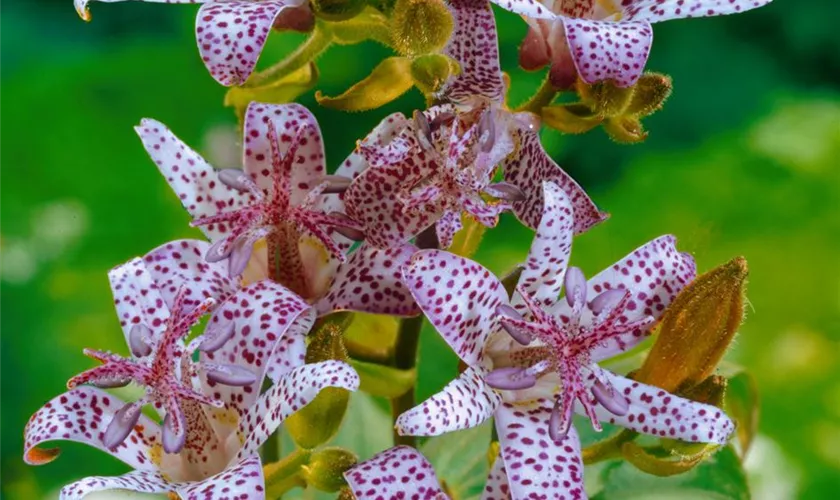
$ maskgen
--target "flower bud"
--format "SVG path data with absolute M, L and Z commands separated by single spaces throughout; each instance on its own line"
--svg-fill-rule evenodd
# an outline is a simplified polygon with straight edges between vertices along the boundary
M 366 0 L 311 0 L 312 9 L 317 17 L 330 21 L 340 21 L 349 19 L 359 14 L 365 8 L 366 4 Z
M 656 73 L 644 73 L 636 84 L 632 98 L 624 114 L 641 117 L 650 115 L 662 108 L 662 106 L 666 100 L 671 94 L 673 86 L 671 78 L 669 76 Z
M 450 77 L 458 73 L 460 69 L 457 62 L 444 55 L 438 54 L 427 54 L 413 59 L 410 67 L 411 75 L 417 88 L 426 95 L 437 93 Z
M 308 485 L 325 492 L 336 492 L 347 484 L 343 474 L 357 463 L 358 457 L 350 451 L 339 447 L 330 447 L 319 450 L 313 454 L 308 465 L 302 467 L 304 478 Z
M 453 30 L 454 22 L 452 15 L 442 0 L 396 0 L 390 21 L 390 29 L 393 46 L 400 53 L 407 56 L 414 56 L 438 52 L 445 46 Z
M 581 83 L 577 86 L 581 95 L 581 99 L 591 107 L 595 113 L 605 117 L 614 117 L 624 114 L 634 94 L 634 87 L 622 88 L 617 86 L 610 80 L 589 85 Z
M 635 379 L 641 382 L 651 384 L 672 392 L 680 388 L 688 388 L 699 384 L 712 374 L 733 338 L 743 319 L 744 292 L 748 270 L 746 260 L 741 256 L 698 277 L 681 292 L 663 315 L 656 340 L 647 358 L 636 374 Z
M 625 116 L 614 118 L 608 118 L 603 123 L 603 128 L 610 138 L 617 142 L 627 144 L 632 144 L 642 142 L 647 138 L 648 134 L 643 128 L 641 123 L 637 118 Z
M 285 420 L 284 424 L 292 438 L 301 448 L 312 449 L 330 440 L 336 433 L 343 419 L 349 399 L 349 392 L 345 389 L 329 387 L 324 389 L 306 406 Z M 307 363 L 314 363 L 329 360 L 347 361 L 348 357 L 342 338 L 343 331 L 333 323 L 328 322 L 309 335 L 310 340 L 305 359 Z

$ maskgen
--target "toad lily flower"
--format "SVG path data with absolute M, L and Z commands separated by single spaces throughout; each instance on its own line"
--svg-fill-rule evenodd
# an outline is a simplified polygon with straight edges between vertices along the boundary
M 598 430 L 602 420 L 643 433 L 694 442 L 726 443 L 734 424 L 716 407 L 693 402 L 601 369 L 596 363 L 631 348 L 642 340 L 652 324 L 696 272 L 692 258 L 676 250 L 674 237 L 664 236 L 646 244 L 587 282 L 577 268 L 567 268 L 573 231 L 572 204 L 557 185 L 545 183 L 545 211 L 511 303 L 502 284 L 485 268 L 467 259 L 437 250 L 418 251 L 405 273 L 407 286 L 440 334 L 468 366 L 461 376 L 431 398 L 398 418 L 397 427 L 402 434 L 432 435 L 475 426 L 494 416 L 502 451 L 487 487 L 487 498 L 508 498 L 501 494 L 508 488 L 514 500 L 546 494 L 546 484 L 571 497 L 584 497 L 579 438 L 570 423 L 572 409 L 589 417 Z M 557 300 L 564 282 L 566 299 Z
M 431 465 L 421 453 L 412 447 L 404 446 L 397 446 L 384 451 L 346 471 L 343 475 L 357 500 L 398 500 L 406 498 L 406 490 L 414 494 L 413 498 L 435 500 L 448 500 L 448 496 L 444 493 Z
M 743 12 L 768 4 L 772 0 L 546 0 L 541 3 L 533 0 L 498 0 L 500 7 L 525 16 L 531 28 L 520 50 L 520 62 L 525 69 L 536 69 L 551 64 L 549 76 L 557 88 L 569 88 L 577 75 L 588 84 L 613 79 L 618 87 L 632 86 L 643 72 L 653 39 L 652 23 L 682 18 L 715 16 Z
M 266 372 L 268 356 L 294 345 L 303 346 L 302 335 L 314 322 L 314 314 L 304 302 L 278 285 L 267 282 L 255 284 L 236 293 L 219 306 L 204 333 L 185 345 L 184 340 L 190 327 L 218 299 L 211 295 L 224 289 L 224 274 L 202 262 L 204 273 L 173 287 L 173 277 L 196 269 L 197 258 L 185 259 L 176 255 L 201 255 L 178 243 L 154 251 L 144 259 L 135 259 L 109 273 L 117 310 L 132 358 L 94 351 L 87 352 L 104 363 L 69 380 L 67 392 L 53 399 L 32 416 L 25 430 L 25 461 L 36 466 L 56 459 L 59 450 L 38 448 L 44 441 L 67 440 L 85 443 L 112 454 L 136 470 L 119 477 L 89 477 L 63 488 L 61 499 L 79 499 L 92 492 L 119 489 L 151 493 L 176 493 L 184 500 L 236 498 L 263 499 L 265 490 L 262 467 L 256 450 L 286 417 L 309 403 L 325 386 L 356 390 L 359 380 L 350 366 L 336 360 L 306 366 L 289 356 L 290 366 L 264 395 L 258 394 Z M 145 387 L 145 396 L 133 403 L 124 403 L 103 389 L 131 382 Z M 165 414 L 162 427 L 139 411 L 146 402 Z M 253 309 L 258 302 L 266 304 L 257 315 Z M 301 337 L 300 343 L 286 341 L 286 337 Z M 193 361 L 192 352 L 200 351 L 199 361 Z
M 486 0 L 455 0 L 449 4 L 455 20 L 455 29 L 444 54 L 460 62 L 461 73 L 446 83 L 438 98 L 442 102 L 410 120 L 399 113 L 389 116 L 359 145 L 359 152 L 370 166 L 357 177 L 345 194 L 348 215 L 364 225 L 367 238 L 372 244 L 387 248 L 404 242 L 435 223 L 440 246 L 446 248 L 461 225 L 461 212 L 466 212 L 487 227 L 494 227 L 502 211 L 510 209 L 529 227 L 537 227 L 542 205 L 542 180 L 550 179 L 562 186 L 574 203 L 577 216 L 576 232 L 582 232 L 606 218 L 595 206 L 586 194 L 546 153 L 540 144 L 538 119 L 530 113 L 512 113 L 503 106 L 506 86 L 499 64 L 495 22 L 490 5 Z M 504 171 L 504 183 L 491 182 L 499 165 Z
M 309 11 L 308 3 L 303 0 L 167 0 L 166 3 L 201 3 L 196 19 L 196 37 L 200 55 L 211 75 L 221 84 L 226 86 L 239 85 L 245 82 L 253 71 L 273 25 L 284 17 L 295 18 L 305 16 L 296 11 Z M 86 21 L 91 19 L 88 7 L 89 0 L 74 0 L 74 5 L 80 17 Z M 125 0 L 98 0 L 109 3 Z M 161 0 L 143 0 L 157 2 Z
M 147 151 L 194 220 L 213 244 L 206 256 L 209 262 L 228 259 L 230 276 L 243 275 L 250 282 L 273 278 L 316 306 L 321 313 L 344 309 L 399 315 L 414 315 L 419 311 L 400 283 L 399 268 L 414 250 L 410 245 L 384 250 L 362 245 L 347 256 L 353 240 L 361 239 L 360 226 L 344 215 L 344 205 L 339 195 L 348 183 L 341 180 L 355 175 L 361 163 L 348 159 L 334 176 L 327 176 L 320 130 L 314 116 L 304 107 L 296 104 L 276 105 L 251 103 L 245 115 L 243 170 L 227 169 L 217 171 L 160 123 L 146 119 L 136 128 Z

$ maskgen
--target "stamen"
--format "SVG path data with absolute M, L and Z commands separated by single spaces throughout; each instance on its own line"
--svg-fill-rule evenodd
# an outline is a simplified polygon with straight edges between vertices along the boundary
M 329 217 L 342 221 L 346 221 L 348 225 L 342 225 L 338 224 L 332 227 L 334 231 L 354 241 L 362 241 L 366 238 L 364 232 L 356 228 L 357 224 L 348 215 L 335 211 L 329 214 Z
M 324 175 L 317 184 L 326 184 L 326 187 L 321 192 L 321 194 L 339 194 L 345 192 L 352 182 L 352 179 L 348 177 L 339 175 Z
M 186 438 L 186 419 L 184 414 L 179 407 L 176 411 L 168 410 L 163 420 L 162 443 L 164 451 L 168 453 L 178 453 L 184 446 Z
M 232 169 L 223 169 L 218 171 L 218 176 L 220 181 L 227 186 L 233 189 L 244 192 L 252 189 L 253 182 L 242 170 L 230 168 Z
M 102 378 L 95 380 L 91 380 L 89 383 L 94 386 L 100 388 L 105 389 L 125 387 L 130 383 L 131 379 L 129 378 L 115 377 L 110 378 Z
M 487 109 L 482 115 L 479 121 L 479 147 L 481 152 L 486 153 L 490 152 L 492 150 L 495 143 L 496 136 L 494 114 L 491 109 Z
M 134 356 L 139 358 L 147 356 L 152 352 L 152 349 L 148 342 L 151 339 L 152 333 L 151 329 L 144 323 L 139 323 L 134 325 L 133 325 L 129 332 L 129 346 L 131 351 Z
M 235 322 L 230 322 L 218 328 L 210 329 L 206 329 L 203 335 L 203 338 L 198 346 L 198 349 L 210 353 L 214 352 L 220 348 L 234 335 L 235 329 Z
M 629 292 L 625 289 L 610 289 L 599 294 L 590 302 L 589 307 L 597 316 L 602 312 L 612 310 L 624 297 Z
M 437 114 L 430 123 L 430 129 L 432 133 L 436 132 L 438 130 L 443 126 L 451 124 L 455 119 L 456 117 L 454 113 L 448 111 Z
M 525 330 L 512 325 L 505 321 L 508 318 L 519 321 L 525 321 L 521 314 L 512 307 L 508 305 L 501 305 L 496 308 L 496 313 L 501 316 L 500 320 L 503 327 L 510 336 L 519 343 L 523 345 L 528 345 L 533 340 L 531 334 Z
M 564 409 L 559 398 L 556 398 L 549 420 L 549 436 L 556 442 L 560 442 L 567 436 L 571 423 L 571 418 L 567 418 L 564 414 Z
M 257 377 L 254 373 L 247 369 L 237 365 L 228 365 L 206 364 L 205 366 L 207 379 L 213 382 L 225 385 L 238 387 L 250 385 L 256 382 Z
M 537 381 L 537 376 L 528 370 L 516 367 L 505 367 L 493 370 L 485 376 L 485 382 L 493 388 L 504 390 L 519 390 L 533 387 Z
M 626 415 L 629 409 L 629 403 L 625 397 L 604 384 L 600 381 L 596 381 L 591 390 L 596 400 L 605 408 L 612 413 L 618 416 Z
M 209 263 L 214 263 L 223 260 L 229 256 L 232 249 L 232 245 L 226 245 L 227 241 L 225 237 L 213 243 L 206 253 L 205 260 Z
M 567 271 L 564 280 L 565 297 L 567 302 L 570 307 L 575 308 L 576 304 L 582 305 L 586 299 L 586 279 L 582 271 L 577 267 L 570 267 Z
M 424 149 L 430 149 L 433 141 L 431 126 L 424 113 L 416 109 L 413 114 L 413 119 L 415 126 L 415 132 L 418 140 Z
M 113 449 L 120 445 L 128 436 L 137 423 L 141 414 L 142 401 L 132 403 L 128 403 L 115 413 L 111 421 L 102 436 L 102 443 L 108 449 Z
M 252 254 L 254 243 L 248 236 L 242 236 L 232 246 L 229 262 L 229 277 L 234 278 L 241 275 L 245 270 Z
M 526 198 L 524 191 L 518 187 L 510 183 L 504 182 L 498 182 L 488 186 L 488 192 L 497 198 L 511 202 L 515 202 L 524 201 Z

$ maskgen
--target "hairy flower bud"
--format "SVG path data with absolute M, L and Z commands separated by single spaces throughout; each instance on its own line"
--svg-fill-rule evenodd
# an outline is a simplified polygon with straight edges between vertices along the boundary
M 410 67 L 411 75 L 417 88 L 427 95 L 433 94 L 439 91 L 443 85 L 450 77 L 458 73 L 460 69 L 458 63 L 445 55 L 437 54 L 427 54 L 413 59 Z
M 308 465 L 302 467 L 304 478 L 308 485 L 325 492 L 336 492 L 347 484 L 343 474 L 358 462 L 358 457 L 350 451 L 339 447 L 327 447 L 319 450 L 313 454 Z
M 643 117 L 648 116 L 661 109 L 664 103 L 671 94 L 673 87 L 672 79 L 666 75 L 655 73 L 644 73 L 635 86 L 632 98 L 625 111 L 625 114 L 634 116 Z
M 444 3 L 440 0 L 397 0 L 390 20 L 391 36 L 394 48 L 400 53 L 407 56 L 414 56 L 433 53 L 440 51 L 448 41 L 453 29 L 454 23 L 452 15 Z

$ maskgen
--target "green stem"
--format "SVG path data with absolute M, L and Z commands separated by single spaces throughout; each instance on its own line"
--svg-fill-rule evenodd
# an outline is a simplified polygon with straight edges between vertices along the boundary
M 420 333 L 425 318 L 422 314 L 412 318 L 405 318 L 401 320 L 397 335 L 394 352 L 393 367 L 406 370 L 414 368 L 416 364 Z M 412 386 L 412 388 L 402 395 L 391 400 L 392 418 L 394 423 L 401 414 L 415 406 L 415 392 L 416 386 Z M 437 239 L 435 226 L 433 225 L 418 235 L 415 242 L 417 247 L 421 249 L 437 248 L 439 244 Z M 394 428 L 394 445 L 402 445 L 415 446 L 416 441 L 414 436 L 400 436 Z
M 265 464 L 264 470 L 266 493 L 266 498 L 278 498 L 283 494 L 296 487 L 300 487 L 304 488 L 307 484 L 301 475 L 301 468 L 309 463 L 311 452 L 306 450 L 298 449 L 281 460 L 276 462 Z
M 552 86 L 548 77 L 546 77 L 542 84 L 535 94 L 527 101 L 514 110 L 518 112 L 528 111 L 540 115 L 542 108 L 550 105 L 554 98 L 558 95 L 558 91 Z
M 273 66 L 251 76 L 243 87 L 250 88 L 263 86 L 278 80 L 309 63 L 315 59 L 331 45 L 333 37 L 329 31 L 322 23 L 318 23 L 308 38 L 284 59 Z

